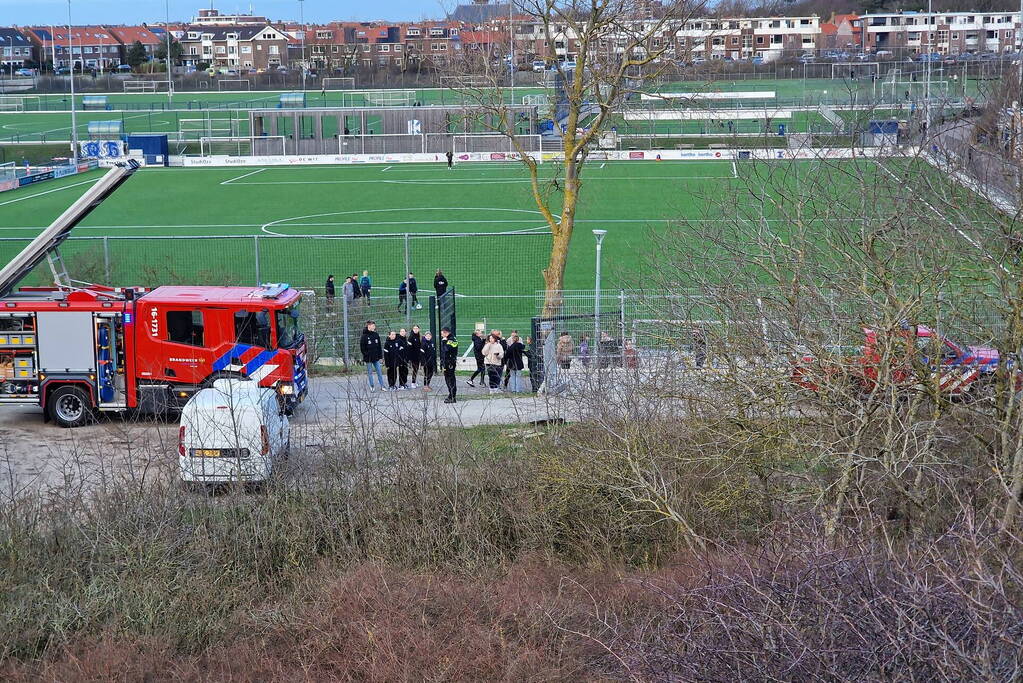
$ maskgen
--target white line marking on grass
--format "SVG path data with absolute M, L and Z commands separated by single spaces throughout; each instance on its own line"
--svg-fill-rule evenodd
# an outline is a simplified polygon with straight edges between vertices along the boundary
M 100 179 L 91 179 L 93 180 L 84 181 L 48 190 L 34 194 L 5 201 L 0 203 L 0 206 L 3 206 L 30 199 L 56 192 L 84 185 L 92 184 L 98 181 Z
M 385 172 L 390 170 L 394 166 L 387 166 L 383 168 L 381 172 Z
M 333 216 L 399 212 L 461 211 L 502 212 L 523 213 L 533 215 L 539 215 L 540 211 L 524 209 L 485 207 L 402 207 L 398 208 L 371 209 L 321 213 L 280 219 L 269 222 L 261 226 L 261 230 L 268 235 L 283 237 L 299 237 L 303 235 L 282 233 L 269 230 L 270 226 L 288 227 L 292 221 L 301 221 L 307 219 Z M 545 222 L 543 225 L 509 232 L 526 233 L 549 229 Z M 399 222 L 379 223 L 391 225 L 430 224 L 429 221 L 410 220 L 405 222 Z M 473 223 L 482 224 L 490 222 L 486 220 L 468 221 Z M 342 223 L 337 225 L 346 225 Z
M 260 168 L 253 171 L 249 172 L 237 177 L 226 180 L 221 182 L 220 185 L 227 185 L 232 183 L 238 180 L 251 176 L 261 172 L 267 170 L 266 168 Z
M 733 160 L 731 163 L 733 178 L 738 178 L 737 166 L 735 161 Z
M 606 165 L 606 161 L 605 163 L 601 163 L 600 167 L 598 168 L 603 169 L 604 169 Z
M 480 178 L 476 179 L 440 178 L 423 178 L 421 179 L 389 180 L 374 179 L 370 180 L 341 180 L 287 181 L 263 182 L 231 182 L 231 186 L 290 185 L 354 184 L 377 183 L 432 185 L 464 185 L 530 183 L 530 178 Z M 586 176 L 585 181 L 617 181 L 628 180 L 649 182 L 679 180 L 733 180 L 733 176 L 618 176 L 614 177 Z

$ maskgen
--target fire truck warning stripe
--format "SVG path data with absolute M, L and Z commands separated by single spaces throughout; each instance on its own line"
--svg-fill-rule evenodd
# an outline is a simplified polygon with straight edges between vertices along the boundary
M 240 357 L 245 353 L 254 347 L 242 344 L 237 344 L 215 361 L 213 367 L 213 371 L 220 371 L 225 369 L 232 364 L 232 360 Z
M 276 351 L 264 351 L 254 358 L 245 365 L 245 373 L 251 375 L 264 365 L 274 358 Z

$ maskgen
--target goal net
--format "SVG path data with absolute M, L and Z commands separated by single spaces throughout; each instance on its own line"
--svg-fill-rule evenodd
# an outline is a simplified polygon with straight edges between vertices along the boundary
M 442 88 L 455 89 L 479 88 L 495 86 L 495 78 L 477 74 L 464 74 L 460 75 L 440 76 L 440 84 Z
M 123 91 L 126 93 L 137 93 L 156 92 L 158 91 L 165 92 L 169 90 L 169 81 L 161 80 L 129 80 L 123 82 Z
M 254 137 L 222 136 L 204 136 L 199 139 L 200 147 L 200 156 L 285 156 L 285 136 L 258 136 Z
M 247 79 L 226 79 L 218 81 L 218 89 L 221 91 L 247 91 L 251 90 L 251 82 Z
M 876 62 L 840 62 L 831 64 L 831 79 L 853 79 L 868 78 L 880 74 L 880 63 Z
M 928 87 L 928 82 L 924 79 L 917 80 L 898 80 L 894 81 L 888 80 L 882 82 L 882 97 L 888 102 L 894 103 L 925 99 L 929 96 L 932 99 L 946 99 L 949 94 L 949 82 L 944 80 L 931 80 Z
M 416 100 L 416 92 L 412 90 L 353 90 L 342 92 L 342 106 L 411 106 Z
M 519 150 L 529 155 L 539 157 L 541 146 L 540 135 L 516 135 L 514 141 L 506 135 L 490 133 L 492 134 L 468 134 L 452 136 L 454 154 L 465 153 L 490 153 L 494 155 L 491 160 L 517 160 Z
M 197 140 L 202 137 L 237 137 L 239 125 L 247 120 L 226 118 L 179 119 L 178 140 Z
M 17 177 L 17 168 L 15 162 L 5 162 L 0 164 L 0 182 L 15 180 Z
M 40 96 L 15 96 L 7 95 L 5 96 L 0 96 L 0 111 L 38 111 L 42 109 Z
M 324 91 L 355 90 L 355 77 L 329 77 L 322 80 L 321 86 Z
M 526 106 L 547 106 L 549 102 L 547 94 L 532 94 L 523 96 L 522 100 L 522 104 Z

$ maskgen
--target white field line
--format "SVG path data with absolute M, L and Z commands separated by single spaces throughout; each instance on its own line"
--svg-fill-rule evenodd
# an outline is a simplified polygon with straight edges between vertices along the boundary
M 737 165 L 734 159 L 731 163 L 733 178 L 738 178 Z
M 383 179 L 363 180 L 335 180 L 255 182 L 231 182 L 230 186 L 289 185 L 309 185 L 372 184 L 384 183 L 395 184 L 438 185 L 458 185 L 499 184 L 531 183 L 529 178 L 491 178 L 469 179 L 445 178 L 423 178 L 419 179 L 387 180 Z M 585 182 L 600 181 L 640 180 L 647 182 L 683 180 L 733 180 L 734 178 L 730 176 L 668 176 L 650 177 L 626 176 L 605 177 L 599 176 L 585 176 Z
M 253 171 L 244 174 L 221 182 L 220 185 L 227 185 L 233 183 L 238 180 L 248 177 L 252 176 L 263 171 L 268 170 L 265 168 L 260 168 Z
M 0 206 L 3 206 L 50 194 L 56 192 L 84 185 L 92 184 L 98 181 L 99 177 L 91 180 L 75 183 L 25 196 L 0 202 Z
M 984 250 L 983 246 L 972 237 L 967 234 L 950 220 L 935 208 L 930 202 L 923 200 L 924 205 L 932 211 L 939 219 L 943 220 L 958 234 L 972 246 L 978 250 L 986 257 L 990 258 L 989 254 Z M 880 168 L 897 182 L 902 182 L 899 178 L 882 164 L 878 163 Z M 1003 272 L 1009 272 L 1004 265 L 998 264 Z

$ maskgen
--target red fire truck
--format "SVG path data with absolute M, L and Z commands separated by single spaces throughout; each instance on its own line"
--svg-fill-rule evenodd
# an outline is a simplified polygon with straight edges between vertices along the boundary
M 307 391 L 306 344 L 299 327 L 300 293 L 284 284 L 247 287 L 164 286 L 149 290 L 141 287 L 121 288 L 74 282 L 68 276 L 58 249 L 73 227 L 134 173 L 138 165 L 130 163 L 112 170 L 0 271 L 0 404 L 42 405 L 45 417 L 67 428 L 86 424 L 98 412 L 135 411 L 146 414 L 160 414 L 180 408 L 192 394 L 221 377 L 248 377 L 277 390 L 289 411 L 303 399 Z M 46 258 L 55 281 L 52 287 L 16 287 L 23 278 Z

